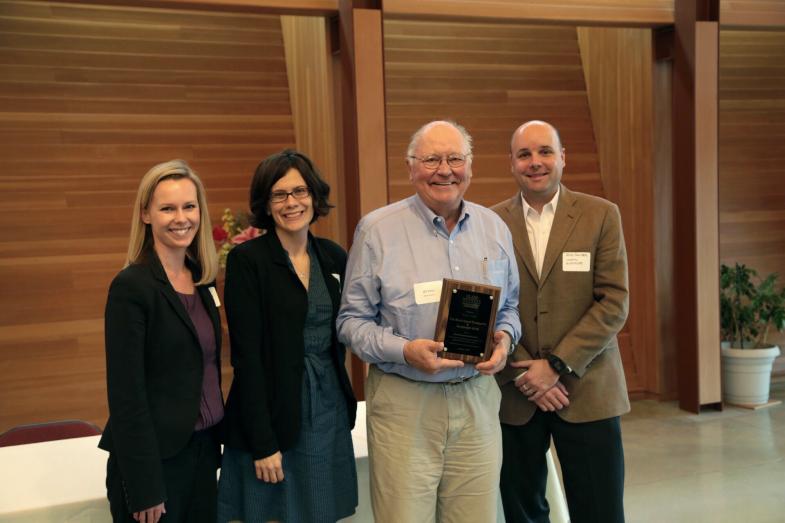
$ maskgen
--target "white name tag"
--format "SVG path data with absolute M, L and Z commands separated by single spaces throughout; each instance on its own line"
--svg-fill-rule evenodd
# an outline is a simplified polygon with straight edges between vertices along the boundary
M 214 303 L 216 307 L 220 307 L 221 303 L 217 293 L 216 288 L 211 286 L 208 289 L 214 301 Z
M 438 302 L 440 301 L 442 285 L 442 280 L 437 280 L 428 282 L 415 283 L 413 287 L 416 305 L 419 305 Z
M 588 272 L 590 269 L 590 252 L 564 252 L 562 258 L 562 268 L 563 272 Z

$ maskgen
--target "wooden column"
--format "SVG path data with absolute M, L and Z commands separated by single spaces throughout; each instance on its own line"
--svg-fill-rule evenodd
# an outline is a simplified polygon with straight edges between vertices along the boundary
M 384 63 L 382 17 L 379 1 L 339 0 L 340 45 L 342 81 L 343 167 L 345 182 L 345 191 L 347 238 L 351 239 L 359 218 L 372 210 L 387 204 L 387 178 L 384 87 Z M 358 399 L 364 399 L 363 387 L 366 369 L 364 364 L 354 356 L 351 367 L 351 374 L 354 391 Z
M 655 270 L 657 313 L 657 357 L 659 398 L 663 400 L 674 400 L 678 398 L 678 382 L 676 369 L 678 365 L 677 340 L 674 305 L 677 292 L 674 281 L 676 263 L 673 250 L 674 213 L 673 208 L 673 160 L 672 69 L 674 30 L 672 26 L 655 31 L 653 35 L 655 63 L 653 68 L 654 144 L 654 188 Z
M 696 128 L 695 132 L 696 220 L 696 280 L 698 295 L 698 382 L 699 402 L 701 406 L 717 405 L 721 407 L 721 399 L 719 289 L 719 211 L 718 132 L 719 24 L 716 20 L 696 22 L 696 44 L 695 85 L 696 99 L 695 114 Z
M 339 140 L 337 134 L 335 97 L 333 91 L 333 72 L 328 21 L 325 17 L 281 15 L 281 23 L 292 116 L 297 148 L 312 159 L 331 188 L 330 201 L 335 207 L 326 217 L 316 222 L 312 227 L 314 234 L 329 238 L 343 245 L 347 245 L 341 218 L 344 211 L 342 186 L 339 182 L 339 168 L 337 151 Z
M 702 407 L 721 405 L 719 353 L 719 271 L 717 146 L 718 18 L 719 10 L 717 0 L 675 0 L 675 33 L 673 51 L 673 155 L 674 255 L 675 259 L 674 286 L 678 290 L 674 298 L 674 325 L 677 338 L 679 400 L 681 408 L 698 413 Z
M 653 60 L 651 30 L 643 28 L 578 27 L 577 32 L 600 167 L 601 179 L 605 197 L 619 205 L 628 253 L 630 300 L 630 311 L 626 326 L 618 336 L 628 390 L 633 397 L 658 393 L 656 310 L 654 268 L 653 141 L 652 79 Z M 571 145 L 565 141 L 569 156 Z

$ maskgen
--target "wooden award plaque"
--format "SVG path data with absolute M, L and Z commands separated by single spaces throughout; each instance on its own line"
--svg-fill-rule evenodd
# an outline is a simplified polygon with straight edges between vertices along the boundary
M 493 349 L 493 335 L 501 289 L 495 286 L 451 279 L 444 279 L 438 311 L 434 339 L 444 343 L 445 349 L 439 353 L 440 357 L 461 360 L 468 363 L 476 363 L 490 359 Z

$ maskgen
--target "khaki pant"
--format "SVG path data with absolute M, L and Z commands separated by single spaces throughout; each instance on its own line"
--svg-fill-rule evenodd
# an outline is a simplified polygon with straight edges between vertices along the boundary
M 371 365 L 366 386 L 367 429 L 369 452 L 371 498 L 375 522 L 443 522 L 452 523 L 496 521 L 498 492 L 502 457 L 500 425 L 498 415 L 501 395 L 495 380 L 488 376 L 479 376 L 459 384 L 441 384 L 411 381 L 394 374 L 386 374 Z

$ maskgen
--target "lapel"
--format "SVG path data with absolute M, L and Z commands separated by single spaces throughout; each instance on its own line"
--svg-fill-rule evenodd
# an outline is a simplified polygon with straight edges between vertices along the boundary
M 267 240 L 270 248 L 271 260 L 274 264 L 283 268 L 288 272 L 292 272 L 289 268 L 289 260 L 288 255 L 282 245 L 274 227 L 273 227 L 262 236 Z
M 309 230 L 308 239 L 318 259 L 322 274 L 324 280 L 329 292 L 333 306 L 333 310 L 337 312 L 340 302 L 340 285 L 332 273 L 337 273 L 335 267 L 335 261 L 320 246 L 319 239 L 315 238 Z M 280 242 L 274 227 L 264 235 L 270 243 L 273 263 L 280 266 L 295 279 L 298 288 L 307 293 L 302 284 L 290 268 L 288 255 Z
M 153 255 L 149 266 L 155 280 L 158 282 L 160 291 L 173 308 L 179 318 L 183 321 L 197 341 L 198 347 L 198 335 L 194 326 L 185 308 L 168 279 L 160 261 L 157 256 Z
M 278 269 L 281 277 L 288 278 L 293 286 L 307 296 L 307 290 L 292 269 L 288 254 L 282 245 L 274 227 L 267 231 L 264 235 L 269 246 L 271 261 Z
M 577 205 L 577 200 L 567 188 L 561 185 L 559 200 L 548 241 L 544 259 L 540 281 L 540 287 L 544 284 L 561 254 L 565 243 L 571 234 L 581 213 L 580 209 Z
M 519 256 L 523 261 L 525 267 L 534 282 L 538 281 L 536 266 L 526 227 L 520 193 L 518 193 L 510 199 L 504 209 L 508 214 L 507 223 L 513 238 L 518 238 L 521 240 L 514 243 L 514 247 Z

